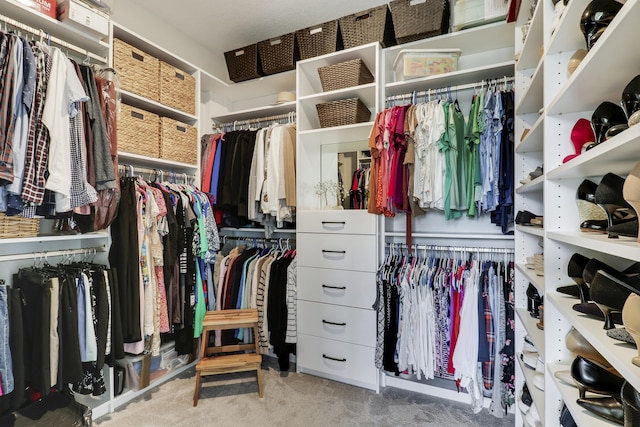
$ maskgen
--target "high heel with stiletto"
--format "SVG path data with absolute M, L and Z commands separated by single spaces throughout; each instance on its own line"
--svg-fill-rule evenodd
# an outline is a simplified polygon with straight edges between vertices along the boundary
M 623 378 L 601 367 L 595 363 L 581 356 L 577 356 L 572 363 L 571 368 L 571 375 L 579 391 L 580 398 L 584 399 L 587 391 L 591 393 L 605 395 L 620 398 L 620 393 L 624 380 Z
M 607 173 L 598 185 L 595 192 L 595 203 L 599 206 L 606 212 L 608 227 L 614 226 L 614 218 L 618 215 L 622 214 L 626 217 L 628 213 L 632 208 L 626 201 L 623 196 L 623 188 L 625 179 L 612 173 Z
M 584 270 L 590 259 L 578 253 L 574 253 L 571 257 L 567 266 L 567 274 L 577 285 L 571 285 L 558 287 L 557 291 L 564 294 L 579 297 L 582 303 L 589 301 L 589 291 L 588 286 L 585 282 L 583 276 Z
M 602 270 L 598 270 L 594 277 L 590 287 L 590 293 L 591 297 L 605 315 L 605 322 L 604 329 L 611 329 L 616 326 L 611 315 L 614 311 L 621 312 L 629 295 L 633 292 L 640 293 L 640 281 L 637 276 L 631 277 L 625 276 L 621 273 L 612 273 Z
M 582 118 L 577 121 L 572 129 L 570 137 L 572 144 L 573 144 L 575 153 L 567 156 L 563 159 L 563 164 L 569 161 L 583 153 L 588 145 L 596 142 L 595 135 L 590 121 L 586 119 Z
M 580 224 L 580 231 L 590 232 L 592 231 L 601 232 L 605 232 L 608 225 L 608 221 L 607 213 L 599 206 L 595 203 L 595 193 L 598 185 L 592 181 L 585 179 L 580 185 L 576 192 L 576 203 L 578 208 Z

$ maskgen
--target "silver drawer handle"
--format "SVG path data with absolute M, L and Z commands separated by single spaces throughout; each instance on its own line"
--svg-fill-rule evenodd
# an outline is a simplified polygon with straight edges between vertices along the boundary
M 340 326 L 346 326 L 346 323 L 344 322 L 335 322 L 327 321 L 323 319 L 322 322 L 322 323 L 331 325 Z
M 325 225 L 328 224 L 335 224 L 346 225 L 346 222 L 344 221 L 321 221 L 321 224 Z
M 323 358 L 339 362 L 345 362 L 348 360 L 345 358 L 336 358 L 328 356 L 325 354 L 322 355 Z
M 325 288 L 340 290 L 346 290 L 346 286 L 332 286 L 324 284 L 322 284 L 322 287 Z
M 342 250 L 341 251 L 333 250 L 324 250 L 323 248 L 322 253 L 343 254 L 346 254 L 346 251 Z

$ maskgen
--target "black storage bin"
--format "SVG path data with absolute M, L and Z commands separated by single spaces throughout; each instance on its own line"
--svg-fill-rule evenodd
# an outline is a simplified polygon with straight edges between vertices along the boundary
M 241 48 L 226 52 L 224 54 L 228 70 L 230 80 L 236 83 L 260 77 L 264 75 L 260 62 L 260 59 L 258 53 L 257 44 L 253 44 Z
M 392 18 L 387 4 L 353 14 L 345 16 L 339 19 L 340 30 L 342 37 L 345 50 L 346 49 L 374 42 L 379 42 L 382 47 L 388 47 L 396 44 Z
M 295 34 L 300 51 L 300 59 L 307 59 L 338 51 L 343 49 L 343 44 L 339 28 L 338 20 L 333 20 L 324 23 L 296 31 Z
M 299 52 L 294 33 L 290 33 L 280 36 L 258 42 L 258 50 L 263 72 L 267 75 L 293 70 L 296 68 L 296 63 L 299 58 Z
M 392 0 L 389 4 L 397 43 L 401 44 L 448 33 L 450 24 L 450 5 L 448 0 Z

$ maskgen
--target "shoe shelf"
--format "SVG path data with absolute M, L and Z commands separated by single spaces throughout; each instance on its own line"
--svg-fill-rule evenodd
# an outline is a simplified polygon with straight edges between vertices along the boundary
M 544 227 L 532 226 L 516 225 L 516 231 L 518 231 L 527 234 L 540 237 L 544 237 Z
M 521 154 L 531 152 L 543 152 L 543 130 L 544 116 L 535 114 L 538 116 L 534 123 L 531 127 L 529 132 L 521 141 L 516 147 L 515 152 Z
M 526 280 L 534 285 L 538 291 L 539 295 L 544 295 L 545 288 L 544 281 L 544 276 L 538 276 L 533 269 L 528 269 L 524 263 L 516 263 L 516 269 L 524 276 Z
M 546 49 L 546 55 L 552 55 L 564 52 L 574 52 L 576 46 L 585 44 L 584 36 L 580 30 L 579 24 L 582 13 L 591 0 L 573 0 L 567 3 L 561 17 L 555 30 L 549 39 Z
M 545 414 L 545 403 L 544 392 L 535 386 L 534 381 L 534 377 L 537 372 L 535 369 L 532 369 L 525 365 L 520 356 L 522 354 L 518 353 L 516 356 L 522 372 L 534 405 L 540 414 Z
M 606 234 L 576 231 L 549 231 L 546 236 L 552 240 L 576 246 L 582 248 L 588 249 L 622 258 L 636 261 L 640 261 L 640 244 L 637 243 L 635 238 L 625 237 L 621 237 L 617 239 L 612 239 Z
M 640 9 L 639 0 L 629 0 L 623 6 L 574 73 L 568 78 L 566 84 L 549 104 L 547 108 L 548 114 L 553 115 L 589 110 L 593 111 L 602 101 L 608 100 L 616 103 L 620 101 L 620 96 L 624 87 L 637 73 L 639 62 L 638 55 L 631 52 L 624 53 L 622 46 L 630 46 L 629 41 L 637 39 L 638 31 L 637 24 L 640 20 Z M 603 76 L 612 76 L 604 79 Z
M 540 355 L 545 355 L 545 346 L 544 331 L 537 328 L 536 323 L 537 325 L 538 320 L 530 315 L 526 308 L 519 307 L 515 309 L 515 310 L 523 325 L 534 346 Z
M 527 183 L 522 185 L 515 190 L 517 194 L 530 193 L 538 193 L 543 191 L 544 177 L 545 176 L 541 176 Z
M 524 90 L 523 94 L 515 108 L 516 115 L 530 114 L 539 112 L 543 105 L 543 87 L 544 83 L 543 70 L 544 60 L 541 60 L 533 72 L 528 85 Z
M 535 69 L 540 62 L 540 57 L 541 55 L 540 48 L 543 44 L 543 6 L 544 2 L 538 2 L 529 26 L 522 48 L 521 52 L 516 64 L 516 71 L 520 71 L 530 69 Z M 516 37 L 522 37 L 522 32 L 516 33 Z
M 619 425 L 593 414 L 580 406 L 576 402 L 579 397 L 578 389 L 555 378 L 555 373 L 560 371 L 567 370 L 569 366 L 562 364 L 557 363 L 547 365 L 550 376 L 558 389 L 563 400 L 570 412 L 577 426 L 600 427 L 606 427 Z
M 640 137 L 640 126 L 634 126 L 609 139 L 590 150 L 583 153 L 566 163 L 558 167 L 548 171 L 546 174 L 547 179 L 552 180 L 591 177 L 602 176 L 609 172 L 624 176 L 633 168 L 640 158 L 640 154 L 638 150 L 637 142 Z
M 636 390 L 640 390 L 640 367 L 633 365 L 631 361 L 633 357 L 638 356 L 638 351 L 632 345 L 612 339 L 606 335 L 606 330 L 603 329 L 604 321 L 589 317 L 573 310 L 572 306 L 579 301 L 578 299 L 562 295 L 556 292 L 547 292 L 545 296 L 545 304 L 553 304 L 566 319 L 592 344 L 594 348 L 608 360 L 611 364 Z

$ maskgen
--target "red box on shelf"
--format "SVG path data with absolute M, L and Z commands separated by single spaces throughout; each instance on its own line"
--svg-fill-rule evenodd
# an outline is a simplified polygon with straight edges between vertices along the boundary
M 18 0 L 18 2 L 43 14 L 49 16 L 54 19 L 58 18 L 57 17 L 57 0 Z

